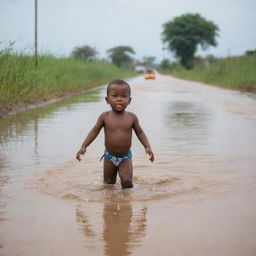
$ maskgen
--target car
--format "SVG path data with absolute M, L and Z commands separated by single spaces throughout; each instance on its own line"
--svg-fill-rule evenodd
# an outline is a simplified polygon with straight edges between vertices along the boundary
M 155 77 L 155 73 L 153 69 L 147 69 L 144 74 L 144 78 L 147 79 L 155 79 L 156 75 Z

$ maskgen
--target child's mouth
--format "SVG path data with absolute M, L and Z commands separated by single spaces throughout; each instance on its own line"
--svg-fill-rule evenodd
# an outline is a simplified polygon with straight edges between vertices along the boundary
M 119 111 L 124 109 L 124 106 L 121 104 L 117 104 L 116 106 L 115 104 L 115 109 Z

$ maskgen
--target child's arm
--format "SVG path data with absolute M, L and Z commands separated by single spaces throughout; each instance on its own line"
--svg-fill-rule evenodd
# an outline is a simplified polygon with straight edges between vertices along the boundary
M 142 129 L 139 123 L 138 119 L 136 115 L 134 115 L 134 121 L 133 128 L 138 138 L 144 147 L 147 155 L 148 155 L 150 161 L 154 162 L 154 155 L 152 151 L 148 140 L 146 135 Z
M 80 161 L 81 159 L 81 155 L 84 155 L 86 151 L 86 149 L 94 140 L 98 135 L 100 131 L 104 125 L 104 118 L 103 120 L 104 113 L 100 115 L 95 125 L 90 132 L 89 132 L 82 145 L 76 156 L 76 159 Z

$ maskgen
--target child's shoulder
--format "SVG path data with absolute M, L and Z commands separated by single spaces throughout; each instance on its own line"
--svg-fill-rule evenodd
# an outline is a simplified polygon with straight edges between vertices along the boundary
M 126 114 L 130 116 L 131 118 L 136 119 L 137 119 L 137 117 L 135 113 L 126 111 Z
M 102 112 L 99 116 L 99 118 L 104 118 L 109 115 L 110 111 L 105 111 L 107 112 Z

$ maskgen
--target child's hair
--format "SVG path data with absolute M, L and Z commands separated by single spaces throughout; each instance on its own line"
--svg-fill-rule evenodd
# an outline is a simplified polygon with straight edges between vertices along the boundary
M 129 91 L 129 95 L 131 95 L 131 89 L 129 84 L 123 80 L 119 79 L 115 80 L 114 80 L 108 84 L 107 89 L 107 95 L 108 97 L 111 85 L 115 84 L 119 85 L 123 85 L 127 86 Z

